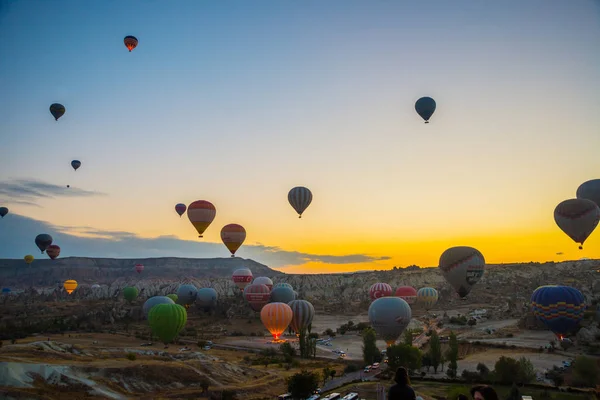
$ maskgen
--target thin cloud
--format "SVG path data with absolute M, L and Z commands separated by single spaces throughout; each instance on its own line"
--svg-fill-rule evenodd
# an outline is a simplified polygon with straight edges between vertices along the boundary
M 39 199 L 47 199 L 59 197 L 88 197 L 105 195 L 104 193 L 76 188 L 75 187 L 67 188 L 63 186 L 36 180 L 26 179 L 8 181 L 0 182 L 0 196 L 5 202 L 32 205 L 38 205 L 34 202 Z
M 34 243 L 35 236 L 40 233 L 48 233 L 61 248 L 61 257 L 76 256 L 106 258 L 138 258 L 161 257 L 208 258 L 224 258 L 230 255 L 222 243 L 199 242 L 194 240 L 182 240 L 173 235 L 165 235 L 153 238 L 143 238 L 132 232 L 122 231 L 105 231 L 90 227 L 59 226 L 29 218 L 16 214 L 9 214 L 2 221 L 2 229 L 0 229 L 0 255 L 9 258 L 22 258 L 24 254 L 40 254 Z M 310 262 L 322 262 L 328 264 L 351 264 L 370 263 L 391 259 L 386 256 L 374 256 L 358 254 L 346 255 L 322 255 L 284 250 L 278 247 L 259 244 L 252 245 L 248 244 L 241 247 L 235 255 L 241 258 L 249 258 L 274 268 L 280 268 L 300 265 Z

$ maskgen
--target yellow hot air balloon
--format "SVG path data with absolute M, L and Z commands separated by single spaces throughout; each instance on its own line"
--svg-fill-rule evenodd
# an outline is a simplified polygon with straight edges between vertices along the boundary
M 212 222 L 216 215 L 216 209 L 213 204 L 207 201 L 203 200 L 197 200 L 190 204 L 187 208 L 187 214 L 190 221 L 197 231 L 201 239 L 204 232 Z
M 293 318 L 293 312 L 290 306 L 284 303 L 274 302 L 276 303 L 271 303 L 264 306 L 261 311 L 261 320 L 267 329 L 272 335 L 275 343 L 280 341 L 280 336 L 289 326 Z
M 63 285 L 68 294 L 70 294 L 76 289 L 78 285 L 76 281 L 74 280 L 66 280 Z
M 231 257 L 234 257 L 236 252 L 243 243 L 246 237 L 246 232 L 244 228 L 240 225 L 236 224 L 228 224 L 222 228 L 221 233 L 221 238 L 223 242 L 232 254 Z
M 28 255 L 24 256 L 24 258 L 25 262 L 29 265 L 30 264 L 34 261 L 34 256 L 30 255 Z

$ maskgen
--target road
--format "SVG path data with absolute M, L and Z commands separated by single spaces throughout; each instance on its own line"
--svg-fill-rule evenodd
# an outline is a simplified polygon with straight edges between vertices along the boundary
M 363 370 L 359 370 L 327 381 L 325 385 L 321 389 L 322 393 L 333 390 L 337 388 L 345 385 L 355 380 L 359 379 L 363 379 L 366 381 L 370 381 L 375 380 L 378 370 L 374 372 L 365 373 Z M 387 368 L 387 364 L 381 364 L 380 368 L 383 370 Z

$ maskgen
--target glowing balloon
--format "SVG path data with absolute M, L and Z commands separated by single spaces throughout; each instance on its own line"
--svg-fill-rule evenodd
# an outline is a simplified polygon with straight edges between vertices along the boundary
M 402 286 L 398 288 L 397 287 L 395 294 L 395 296 L 401 298 L 407 302 L 410 306 L 416 302 L 417 295 L 417 293 L 416 289 L 410 286 Z
M 288 200 L 290 204 L 296 211 L 299 215 L 300 219 L 303 213 L 312 202 L 312 193 L 308 188 L 304 187 L 294 187 L 289 191 L 288 196 Z
M 291 322 L 293 317 L 292 309 L 286 303 L 269 303 L 262 308 L 261 313 L 261 320 L 268 331 L 272 334 L 274 341 L 279 341 L 280 336 L 287 328 Z
M 538 287 L 533 293 L 530 300 L 533 314 L 549 328 L 558 338 L 562 340 L 564 336 L 575 332 L 584 316 L 586 307 L 583 294 L 578 290 L 572 287 L 564 286 L 549 285 Z
M 389 284 L 385 283 L 375 283 L 370 287 L 369 292 L 369 293 L 371 300 L 375 300 L 379 298 L 384 297 L 391 296 L 393 292 L 392 288 Z
M 241 268 L 234 271 L 232 277 L 233 281 L 239 289 L 243 291 L 252 281 L 253 276 L 251 271 L 247 268 Z
M 24 256 L 24 258 L 25 262 L 29 265 L 30 264 L 34 261 L 34 256 L 30 255 L 28 255 Z
M 580 244 L 579 249 L 582 249 L 585 241 L 597 226 L 600 220 L 600 208 L 592 200 L 582 199 L 570 199 L 562 202 L 555 208 L 554 217 L 556 223 L 562 231 L 568 235 L 573 241 Z
M 0 207 L 0 217 L 2 218 L 8 214 L 9 210 L 7 207 Z
M 269 303 L 270 297 L 270 291 L 266 285 L 262 284 L 253 283 L 247 286 L 244 290 L 244 297 L 249 304 L 252 310 L 257 312 L 261 311 L 264 306 Z
M 240 225 L 236 224 L 228 224 L 222 228 L 221 233 L 221 238 L 226 247 L 228 248 L 231 253 L 231 257 L 234 257 L 236 252 L 243 243 L 246 237 L 246 232 L 244 228 Z
M 148 313 L 148 321 L 153 334 L 159 338 L 165 345 L 172 341 L 184 327 L 187 321 L 187 313 L 185 308 L 178 304 L 163 304 L 165 303 L 153 306 Z
M 271 279 L 267 277 L 262 276 L 254 279 L 253 284 L 263 284 L 269 288 L 270 291 L 273 287 L 273 283 Z
M 56 121 L 65 114 L 66 110 L 64 106 L 61 104 L 57 103 L 53 103 L 50 107 L 50 111 Z
M 315 314 L 314 306 L 309 302 L 305 300 L 294 300 L 288 303 L 292 311 L 293 315 L 292 320 L 290 324 L 293 330 L 298 334 L 304 331 L 305 332 L 311 324 Z
M 78 285 L 77 281 L 73 280 L 66 280 L 63 285 L 64 288 L 68 294 L 70 294 L 76 289 Z
M 78 160 L 72 160 L 71 163 L 72 168 L 76 171 L 81 166 L 81 162 Z
M 427 310 L 431 309 L 438 301 L 438 291 L 434 288 L 429 287 L 425 287 L 418 290 L 417 295 L 417 305 L 421 306 Z
M 425 123 L 429 123 L 429 120 L 435 111 L 436 109 L 436 101 L 429 97 L 423 97 L 418 99 L 415 105 L 415 109 L 418 114 L 425 120 Z
M 43 252 L 52 244 L 53 240 L 51 236 L 47 234 L 40 234 L 36 236 L 35 241 L 36 246 L 41 250 L 41 253 L 45 253 Z
M 398 297 L 383 297 L 377 299 L 372 302 L 368 310 L 368 316 L 371 325 L 379 336 L 390 346 L 396 342 L 408 325 L 412 317 L 411 309 L 407 302 Z
M 450 283 L 461 298 L 466 297 L 476 283 L 480 280 L 484 273 L 485 269 L 485 261 L 483 255 L 475 248 L 464 246 L 450 248 L 443 252 L 439 261 L 439 268 L 442 272 L 446 280 Z
M 136 37 L 132 36 L 126 36 L 124 39 L 124 43 L 127 48 L 129 51 L 130 52 L 137 47 L 138 43 L 138 39 Z
M 57 245 L 53 244 L 49 246 L 48 246 L 46 250 L 46 254 L 48 255 L 50 259 L 55 260 L 60 254 L 60 247 Z
M 180 217 L 184 214 L 187 208 L 185 204 L 179 203 L 175 205 L 175 210 Z
M 197 231 L 201 239 L 204 232 L 212 222 L 216 215 L 216 209 L 213 204 L 207 201 L 203 200 L 198 200 L 190 204 L 187 209 L 187 214 L 190 221 Z

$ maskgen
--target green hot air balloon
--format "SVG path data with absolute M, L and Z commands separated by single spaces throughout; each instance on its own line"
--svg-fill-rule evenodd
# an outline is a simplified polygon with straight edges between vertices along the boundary
M 156 336 L 166 345 L 174 339 L 184 327 L 187 321 L 187 312 L 183 306 L 176 304 L 158 304 L 151 308 L 148 316 L 149 324 L 153 334 Z
M 138 289 L 135 287 L 126 287 L 123 291 L 124 298 L 130 303 L 134 301 L 137 297 L 139 293 Z
M 174 301 L 175 302 L 177 302 L 178 298 L 178 295 L 176 294 L 169 294 L 165 296 L 167 297 Z

